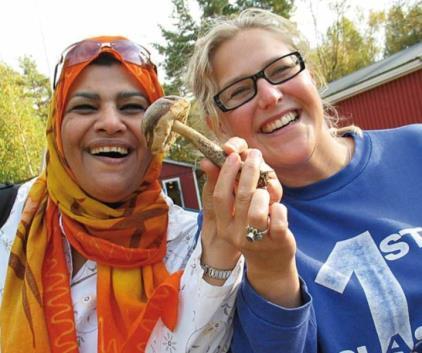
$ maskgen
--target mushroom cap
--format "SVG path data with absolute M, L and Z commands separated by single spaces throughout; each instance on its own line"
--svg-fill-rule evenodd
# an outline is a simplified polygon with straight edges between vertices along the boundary
M 177 136 L 172 130 L 174 121 L 177 120 L 183 123 L 186 123 L 190 108 L 190 102 L 184 98 L 176 96 L 163 96 L 150 105 L 146 111 L 142 120 L 141 127 L 144 135 L 146 139 L 147 145 L 153 154 L 165 152 L 166 148 L 171 145 Z

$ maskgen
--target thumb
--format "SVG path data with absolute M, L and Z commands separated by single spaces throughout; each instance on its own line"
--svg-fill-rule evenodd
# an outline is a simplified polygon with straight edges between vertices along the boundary
M 218 177 L 220 169 L 214 164 L 210 161 L 204 158 L 200 163 L 200 167 L 202 171 L 206 174 L 207 178 L 203 188 L 202 195 L 202 202 L 203 206 L 204 216 L 205 217 L 209 216 L 214 217 L 213 195 L 215 187 Z

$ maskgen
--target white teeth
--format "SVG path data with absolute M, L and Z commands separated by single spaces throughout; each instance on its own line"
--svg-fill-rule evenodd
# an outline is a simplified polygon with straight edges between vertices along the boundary
M 270 133 L 275 130 L 280 128 L 288 124 L 297 118 L 297 114 L 294 112 L 289 112 L 280 118 L 262 127 L 262 132 L 266 133 Z
M 112 152 L 114 153 L 118 153 L 124 155 L 128 154 L 128 149 L 123 147 L 117 146 L 101 146 L 103 147 L 99 147 L 91 148 L 90 151 L 91 154 L 108 153 Z

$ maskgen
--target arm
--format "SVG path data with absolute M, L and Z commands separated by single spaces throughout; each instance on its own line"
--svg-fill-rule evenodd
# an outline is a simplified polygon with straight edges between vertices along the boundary
M 203 164 L 202 168 L 207 172 L 212 191 L 213 212 L 210 212 L 210 223 L 214 228 L 214 234 L 210 231 L 207 235 L 213 241 L 207 244 L 209 249 L 215 244 L 228 244 L 223 249 L 232 248 L 244 255 L 247 266 L 247 278 L 238 297 L 239 316 L 236 313 L 234 347 L 239 353 L 246 352 L 243 344 L 251 341 L 250 352 L 275 352 L 279 351 L 296 353 L 316 351 L 316 332 L 315 325 L 311 325 L 313 312 L 310 308 L 310 299 L 306 292 L 302 292 L 295 261 L 296 245 L 295 239 L 288 226 L 286 207 L 280 203 L 282 188 L 276 176 L 270 180 L 265 189 L 256 188 L 260 166 L 263 162 L 259 152 L 245 149 L 240 140 L 235 138 L 228 141 L 235 146 L 221 170 L 214 170 L 212 165 Z M 260 230 L 269 229 L 268 233 L 259 241 L 249 242 L 246 238 L 246 229 L 248 224 Z M 279 319 L 275 321 L 271 319 L 267 322 L 265 316 L 261 319 L 253 309 L 261 306 L 268 309 L 268 315 Z M 239 156 L 245 161 L 237 182 Z M 202 261 L 210 261 L 205 250 Z M 248 305 L 247 297 L 256 299 Z M 274 327 L 276 331 L 266 330 L 266 326 Z M 279 340 L 280 327 L 284 333 Z M 256 328 L 262 324 L 263 330 Z M 253 339 L 248 340 L 250 334 Z M 273 333 L 276 337 L 270 337 Z M 269 342 L 273 343 L 269 348 Z M 212 176 L 215 172 L 217 177 Z M 281 316 L 278 309 L 282 312 Z
M 235 266 L 229 278 L 221 285 L 211 285 L 204 280 L 201 265 L 202 243 L 199 239 L 185 267 L 180 284 L 180 296 L 178 322 L 175 331 L 170 331 L 159 319 L 148 344 L 147 353 L 154 353 L 168 350 L 172 353 L 199 352 L 209 352 L 220 353 L 227 352 L 230 344 L 232 333 L 232 323 L 236 296 L 243 272 L 243 258 L 241 257 Z M 173 248 L 174 252 L 181 253 L 180 248 Z M 186 237 L 193 237 L 193 233 Z
M 255 290 L 251 287 L 249 282 L 246 278 L 241 286 L 237 299 L 233 338 L 231 347 L 232 353 L 261 353 L 272 352 L 295 353 L 317 353 L 317 332 L 313 307 L 311 298 L 307 290 L 305 283 L 301 280 L 301 292 L 303 304 L 299 307 L 295 308 L 287 308 L 276 305 L 266 300 L 257 294 Z
M 280 203 L 282 188 L 274 172 L 268 174 L 269 178 L 266 188 L 256 188 L 261 166 L 264 162 L 259 150 L 248 150 L 245 141 L 239 138 L 233 138 L 224 146 L 228 157 L 221 170 L 209 162 L 205 161 L 200 165 L 207 174 L 208 180 L 204 190 L 204 214 L 203 239 L 204 251 L 202 257 L 203 263 L 221 269 L 230 269 L 235 259 L 242 253 L 247 261 L 247 275 L 252 286 L 258 293 L 273 303 L 287 307 L 295 307 L 301 304 L 299 280 L 295 260 L 296 245 L 294 237 L 288 226 L 286 207 Z M 249 225 L 260 230 L 268 230 L 267 234 L 260 241 L 250 242 L 246 236 L 246 230 Z M 238 178 L 241 156 L 243 160 L 243 167 Z

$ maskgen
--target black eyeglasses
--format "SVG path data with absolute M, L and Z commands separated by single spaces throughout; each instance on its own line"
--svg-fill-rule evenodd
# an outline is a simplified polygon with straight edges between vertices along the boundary
M 276 59 L 263 68 L 263 69 L 255 74 L 237 81 L 224 88 L 213 97 L 216 105 L 224 112 L 227 112 L 235 109 L 252 100 L 257 95 L 257 80 L 263 78 L 270 83 L 274 85 L 283 83 L 293 78 L 305 69 L 305 63 L 299 52 L 293 52 Z
M 157 72 L 155 65 L 151 62 L 149 51 L 141 45 L 128 40 L 117 40 L 109 42 L 101 42 L 93 40 L 83 40 L 83 41 L 75 43 L 66 48 L 62 54 L 60 59 L 55 68 L 53 82 L 53 88 L 55 89 L 64 67 L 75 65 L 89 60 L 97 56 L 100 52 L 106 48 L 111 48 L 120 54 L 123 60 L 140 66 L 149 65 Z

